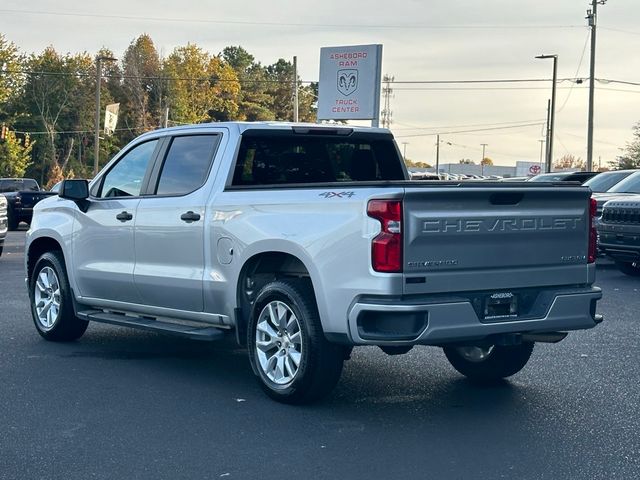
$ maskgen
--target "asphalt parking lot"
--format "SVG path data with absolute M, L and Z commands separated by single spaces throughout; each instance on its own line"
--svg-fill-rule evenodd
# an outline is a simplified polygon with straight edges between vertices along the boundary
M 92 323 L 82 340 L 67 345 L 43 341 L 32 326 L 23 279 L 23 232 L 10 232 L 0 266 L 0 479 L 166 479 L 402 478 L 640 479 L 640 334 L 640 279 L 623 276 L 607 260 L 599 263 L 598 282 L 606 294 L 598 306 L 606 321 L 593 330 L 574 333 L 558 345 L 537 344 L 531 361 L 520 374 L 498 386 L 481 388 L 471 384 L 452 370 L 439 348 L 419 348 L 404 356 L 390 357 L 373 348 L 356 349 L 334 393 L 325 402 L 305 407 L 282 406 L 266 398 L 253 377 L 244 351 L 232 343 L 208 344 Z

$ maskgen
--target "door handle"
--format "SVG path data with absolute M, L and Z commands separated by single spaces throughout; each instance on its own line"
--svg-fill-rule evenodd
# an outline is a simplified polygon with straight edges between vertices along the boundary
M 116 215 L 116 219 L 122 222 L 124 222 L 129 221 L 133 219 L 133 215 L 125 211 L 124 211 Z
M 196 213 L 192 211 L 185 212 L 187 213 L 182 214 L 180 218 L 187 223 L 189 223 L 200 220 L 200 214 Z

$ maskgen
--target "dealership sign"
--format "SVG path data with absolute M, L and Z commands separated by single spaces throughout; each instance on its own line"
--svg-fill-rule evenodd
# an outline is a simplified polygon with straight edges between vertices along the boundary
M 379 118 L 382 50 L 382 45 L 362 45 L 358 46 L 328 47 L 321 48 L 318 105 L 318 120 L 354 119 L 375 119 Z

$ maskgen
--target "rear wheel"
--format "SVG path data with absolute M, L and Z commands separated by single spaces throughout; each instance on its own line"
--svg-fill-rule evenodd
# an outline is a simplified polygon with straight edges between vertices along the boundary
M 272 282 L 263 287 L 258 295 L 254 305 L 248 328 L 248 345 L 251 364 L 259 379 L 262 388 L 270 397 L 280 402 L 294 404 L 301 404 L 313 402 L 325 396 L 333 389 L 340 377 L 345 356 L 342 347 L 328 342 L 323 333 L 312 288 L 308 281 L 301 279 L 285 279 Z
M 39 258 L 29 279 L 29 291 L 32 317 L 38 333 L 45 339 L 53 341 L 71 341 L 79 338 L 84 334 L 89 322 L 77 318 L 74 312 L 70 288 L 67 277 L 63 258 L 61 252 L 46 252 Z
M 640 262 L 624 262 L 616 261 L 616 265 L 619 270 L 623 273 L 630 276 L 640 276 Z
M 482 383 L 491 383 L 518 373 L 527 363 L 533 351 L 534 343 L 530 342 L 525 342 L 515 346 L 501 346 L 497 345 L 483 346 L 471 346 L 443 347 L 444 353 L 451 364 L 457 371 L 471 380 Z

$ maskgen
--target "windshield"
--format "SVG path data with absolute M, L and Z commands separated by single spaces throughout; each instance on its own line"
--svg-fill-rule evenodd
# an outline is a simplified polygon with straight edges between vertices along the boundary
M 584 183 L 585 186 L 589 186 L 593 192 L 599 193 L 606 192 L 618 183 L 633 173 L 632 171 L 615 171 L 611 172 L 604 172 L 590 179 Z
M 620 182 L 608 191 L 610 192 L 617 193 L 640 193 L 640 172 L 636 172 Z
M 550 174 L 546 174 L 538 175 L 528 180 L 534 182 L 550 182 L 563 181 L 565 177 L 569 176 L 569 172 L 562 172 L 564 173 Z

